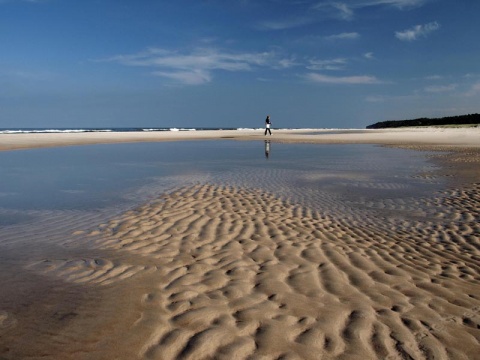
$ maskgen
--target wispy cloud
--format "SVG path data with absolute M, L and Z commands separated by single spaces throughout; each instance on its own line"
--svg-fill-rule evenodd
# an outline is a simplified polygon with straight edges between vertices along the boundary
M 402 10 L 421 6 L 432 0 L 345 0 L 343 1 L 320 1 L 310 7 L 311 9 L 320 11 L 331 17 L 346 20 L 348 21 L 353 19 L 355 15 L 355 11 L 361 9 L 370 7 L 387 6 Z
M 300 65 L 302 65 L 293 57 L 289 58 L 285 58 L 279 59 L 274 63 L 276 64 L 272 64 L 272 67 L 276 69 L 285 69 Z
M 345 32 L 343 33 L 326 36 L 325 37 L 326 40 L 333 40 L 331 41 L 340 40 L 352 40 L 356 39 L 360 37 L 360 34 L 356 32 Z
M 347 59 L 343 58 L 335 58 L 337 59 L 321 60 L 309 60 L 309 64 L 307 65 L 307 69 L 312 70 L 319 71 L 330 70 L 328 71 L 335 70 L 340 70 L 344 69 L 346 64 L 347 64 Z
M 383 83 L 375 77 L 366 75 L 352 76 L 331 76 L 315 73 L 309 73 L 306 75 L 306 79 L 312 82 L 318 83 L 329 84 L 338 84 L 343 85 L 347 84 L 349 85 L 374 84 L 378 84 Z
M 468 96 L 475 96 L 480 95 L 480 82 L 476 82 L 478 83 L 473 84 L 470 89 L 466 94 Z
M 371 6 L 375 6 L 386 5 L 395 7 L 400 9 L 418 7 L 423 5 L 429 1 L 430 0 L 372 0 L 368 1 L 361 1 L 359 2 L 359 6 L 364 7 Z
M 211 81 L 211 76 L 210 72 L 203 70 L 195 69 L 197 70 L 185 71 L 173 71 L 169 72 L 163 71 L 154 71 L 152 75 L 168 78 L 181 83 L 189 85 L 197 85 L 207 83 Z
M 439 75 L 429 75 L 431 76 L 426 76 L 425 79 L 430 80 L 440 80 L 444 78 L 443 76 Z
M 467 79 L 475 78 L 479 78 L 480 76 L 480 74 L 472 73 L 468 73 L 463 76 L 463 77 Z
M 249 53 L 237 54 L 222 52 L 209 48 L 205 48 L 197 49 L 190 53 L 182 53 L 156 48 L 151 48 L 144 52 L 131 55 L 120 55 L 109 59 L 126 65 L 137 66 L 144 66 L 163 67 L 177 69 L 185 69 L 222 70 L 233 71 L 250 70 L 253 65 L 261 65 L 266 63 L 268 58 L 271 57 L 271 53 Z
M 366 59 L 374 59 L 374 54 L 372 52 L 368 52 L 363 55 Z
M 244 71 L 251 71 L 259 67 L 279 68 L 283 69 L 294 66 L 295 62 L 291 59 L 282 58 L 278 56 L 273 52 L 249 53 L 237 53 L 221 51 L 213 48 L 198 48 L 190 52 L 183 52 L 171 51 L 159 48 L 151 48 L 139 53 L 127 55 L 118 55 L 107 59 L 99 60 L 103 62 L 114 62 L 128 66 L 144 67 L 151 68 L 153 75 L 170 79 L 184 84 L 193 85 L 203 84 L 212 81 L 213 77 L 213 72 L 221 70 L 233 72 Z
M 307 5 L 308 12 L 301 16 L 287 18 L 279 20 L 268 20 L 257 23 L 256 28 L 263 30 L 282 30 L 300 27 L 314 23 L 319 21 L 318 14 L 322 14 L 321 16 L 329 18 L 335 18 L 348 21 L 353 20 L 355 16 L 355 11 L 370 7 L 386 6 L 402 10 L 421 6 L 427 2 L 433 0 L 342 0 L 320 0 L 311 5 Z M 305 4 L 309 4 L 310 0 L 306 0 L 291 4 L 300 6 L 305 9 Z M 317 14 L 313 15 L 312 10 Z
M 333 8 L 337 10 L 338 10 L 338 16 L 342 19 L 346 20 L 350 20 L 353 18 L 354 14 L 354 13 L 353 9 L 348 6 L 347 4 L 343 3 L 332 3 Z
M 458 84 L 450 84 L 448 85 L 434 85 L 425 87 L 424 91 L 430 93 L 438 93 L 454 91 L 458 86 Z
M 324 1 L 322 2 L 318 2 L 310 7 L 310 9 L 318 12 L 328 17 L 340 19 L 345 20 L 352 20 L 354 16 L 354 9 L 349 5 L 344 2 L 340 2 Z
M 424 25 L 417 25 L 409 29 L 403 31 L 399 31 L 395 32 L 395 36 L 400 40 L 405 41 L 412 41 L 416 40 L 421 37 L 425 37 L 432 33 L 440 28 L 440 24 L 436 22 L 432 22 Z

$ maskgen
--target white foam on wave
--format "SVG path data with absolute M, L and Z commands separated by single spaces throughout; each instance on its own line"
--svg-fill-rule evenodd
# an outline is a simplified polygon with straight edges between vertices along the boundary
M 169 128 L 169 131 L 196 131 L 196 129 L 192 128 Z
M 0 134 L 21 134 L 42 133 L 73 133 L 96 132 L 111 132 L 114 130 L 108 129 L 34 129 L 30 130 L 0 130 Z

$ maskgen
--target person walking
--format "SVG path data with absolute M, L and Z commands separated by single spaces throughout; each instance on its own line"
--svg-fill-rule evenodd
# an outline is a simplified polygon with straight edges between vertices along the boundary
M 265 137 L 267 134 L 267 130 L 271 136 L 272 135 L 271 132 L 270 128 L 271 124 L 270 117 L 268 114 L 267 117 L 265 121 Z

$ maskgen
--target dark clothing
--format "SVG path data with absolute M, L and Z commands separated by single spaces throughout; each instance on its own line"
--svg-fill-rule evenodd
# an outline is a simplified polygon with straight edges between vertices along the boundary
M 267 130 L 271 136 L 272 135 L 271 132 L 270 128 L 271 122 L 269 117 L 267 117 L 265 121 L 266 128 L 265 129 L 265 135 L 267 135 Z

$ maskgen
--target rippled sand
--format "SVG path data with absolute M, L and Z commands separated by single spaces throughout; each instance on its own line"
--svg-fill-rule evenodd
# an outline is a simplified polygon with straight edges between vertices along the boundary
M 25 255 L 17 242 L 18 259 L 23 259 L 23 270 L 9 279 L 0 274 L 4 290 L 16 286 L 15 295 L 4 295 L 5 309 L 0 309 L 0 354 L 5 359 L 394 359 L 475 359 L 480 345 L 480 184 L 477 172 L 480 156 L 478 150 L 463 150 L 443 156 L 441 174 L 451 180 L 449 188 L 432 197 L 415 199 L 407 203 L 387 200 L 363 203 L 364 212 L 331 198 L 319 205 L 329 211 L 321 211 L 305 202 L 286 201 L 271 193 L 250 188 L 206 183 L 182 188 L 92 228 L 92 217 L 78 218 L 74 212 L 61 215 L 59 222 L 71 230 L 72 237 L 61 239 L 45 225 L 16 236 L 17 240 L 38 236 L 51 241 L 51 245 L 43 247 L 41 259 Z M 398 187 L 394 184 L 371 184 L 367 182 L 358 187 Z

